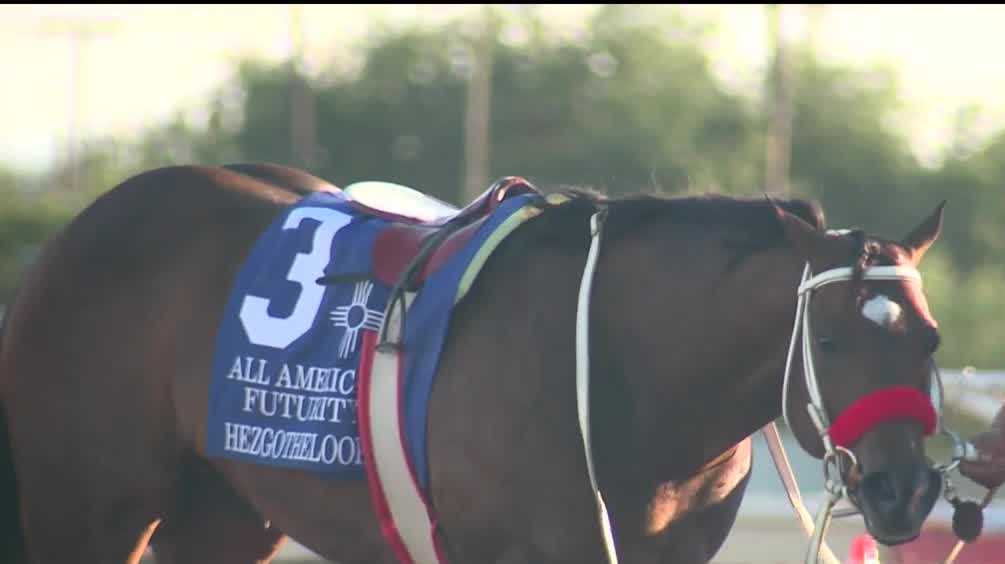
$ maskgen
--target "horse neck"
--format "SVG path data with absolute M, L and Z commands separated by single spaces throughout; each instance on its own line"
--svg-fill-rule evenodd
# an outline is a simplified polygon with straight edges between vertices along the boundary
M 614 244 L 598 267 L 593 309 L 597 312 L 591 344 L 594 370 L 591 392 L 598 471 L 603 481 L 652 485 L 686 478 L 781 414 L 781 393 L 785 359 L 802 263 L 787 249 L 770 250 L 747 258 L 731 272 L 723 274 L 730 257 L 711 245 L 707 253 L 687 252 L 687 266 L 668 265 L 665 245 L 659 249 L 662 256 L 645 257 L 645 251 L 621 248 Z

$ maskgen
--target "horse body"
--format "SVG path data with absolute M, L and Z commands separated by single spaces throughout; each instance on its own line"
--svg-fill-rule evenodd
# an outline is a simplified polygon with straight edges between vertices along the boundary
M 96 201 L 47 246 L 10 309 L 0 349 L 0 393 L 14 459 L 28 561 L 135 562 L 151 538 L 159 562 L 256 562 L 269 560 L 287 534 L 329 559 L 347 563 L 394 563 L 394 556 L 384 544 L 365 482 L 324 479 L 303 471 L 272 468 L 204 456 L 207 395 L 216 331 L 231 284 L 253 242 L 285 205 L 328 184 L 306 174 L 278 167 L 243 166 L 229 170 L 179 166 L 136 176 Z M 749 434 L 781 413 L 781 372 L 803 258 L 775 232 L 766 248 L 758 248 L 759 231 L 728 221 L 620 221 L 615 209 L 597 272 L 593 311 L 593 429 L 598 477 L 612 516 L 622 563 L 707 563 L 723 543 L 738 511 L 752 463 Z M 431 496 L 452 562 L 605 563 L 576 419 L 574 338 L 576 294 L 588 246 L 587 216 L 572 205 L 519 228 L 496 252 L 454 315 L 428 413 Z M 814 223 L 814 210 L 787 204 Z M 763 229 L 781 230 L 772 214 Z
M 529 225 L 485 269 L 482 281 L 457 311 L 430 410 L 430 458 L 452 462 L 432 465 L 432 481 L 435 510 L 460 561 L 490 561 L 487 547 L 511 545 L 521 562 L 604 562 L 576 421 L 573 331 L 576 309 L 576 293 L 586 256 L 585 232 L 571 241 L 551 241 Z M 705 562 L 719 549 L 738 509 L 750 463 L 749 431 L 768 421 L 779 406 L 777 396 L 758 404 L 771 391 L 751 396 L 732 384 L 737 371 L 765 362 L 748 354 L 696 356 L 693 348 L 712 335 L 699 333 L 705 324 L 725 321 L 715 313 L 698 323 L 683 316 L 652 327 L 653 334 L 636 334 L 657 312 L 690 310 L 687 300 L 714 301 L 715 287 L 696 281 L 685 257 L 652 264 L 658 256 L 687 257 L 674 247 L 643 249 L 647 261 L 636 263 L 631 251 L 639 241 L 625 239 L 607 245 L 597 271 L 595 322 L 593 383 L 595 456 L 602 486 L 613 514 L 618 546 L 626 562 Z M 625 271 L 629 264 L 651 264 L 653 268 L 679 269 L 680 276 L 653 276 L 672 284 L 646 288 L 645 272 L 636 273 L 637 287 L 624 287 L 624 278 L 606 274 Z M 704 429 L 700 405 L 744 405 Z M 663 360 L 668 346 L 681 352 L 675 364 L 652 366 L 648 346 L 661 347 Z M 510 538 L 488 539 L 479 531 L 507 531 Z M 713 366 L 694 358 L 726 360 L 726 366 Z M 679 233 L 678 246 L 687 247 L 692 234 Z M 728 351 L 729 342 L 700 344 Z M 785 348 L 769 351 L 781 360 Z M 532 353 L 513 354 L 524 349 L 533 342 Z M 698 412 L 680 408 L 691 401 Z M 794 257 L 791 274 L 799 276 Z M 653 379 L 653 370 L 668 377 Z

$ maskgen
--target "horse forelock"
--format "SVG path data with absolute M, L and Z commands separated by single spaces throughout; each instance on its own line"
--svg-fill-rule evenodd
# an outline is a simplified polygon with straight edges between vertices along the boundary
M 853 282 L 853 286 L 859 286 L 863 280 L 865 270 L 880 257 L 880 249 L 878 242 L 869 239 L 863 230 L 852 230 L 848 235 L 853 241 L 851 261 L 853 271 L 852 276 Z
M 852 246 L 850 260 L 852 268 L 852 288 L 861 288 L 863 282 L 866 269 L 873 266 L 896 266 L 903 263 L 907 260 L 906 254 L 894 243 L 875 237 L 869 236 L 864 230 L 856 229 L 849 232 L 847 236 L 851 237 L 854 241 Z
M 859 302 L 864 304 L 871 296 L 865 284 L 864 274 L 867 268 L 874 266 L 896 266 L 910 262 L 907 252 L 897 243 L 879 238 L 867 236 L 863 230 L 851 231 L 850 235 L 858 238 L 852 252 L 852 262 L 853 272 L 851 289 L 859 298 Z M 902 287 L 904 303 L 899 305 L 906 305 L 923 324 L 934 329 L 938 327 L 938 323 L 931 314 L 927 301 L 919 286 L 912 283 L 904 283 Z

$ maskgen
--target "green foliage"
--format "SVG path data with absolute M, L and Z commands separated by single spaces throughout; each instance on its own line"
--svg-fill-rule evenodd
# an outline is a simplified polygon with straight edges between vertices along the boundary
M 941 168 L 923 178 L 922 191 L 932 195 L 932 201 L 944 199 L 948 201 L 943 243 L 950 247 L 956 267 L 967 273 L 971 273 L 985 265 L 1002 265 L 1005 260 L 1005 231 L 1002 224 L 1005 219 L 1005 132 L 1001 132 L 981 151 L 965 157 L 950 157 Z
M 932 251 L 923 259 L 920 269 L 924 278 L 926 294 L 933 314 L 940 324 L 943 340 L 938 356 L 941 365 L 956 366 L 970 365 L 982 370 L 1000 370 L 1005 364 L 1000 344 L 1005 342 L 1005 300 L 1002 296 L 1002 290 L 1005 286 L 1005 266 L 1000 263 L 988 263 L 967 272 L 954 269 L 948 255 L 943 252 Z
M 627 17 L 636 12 L 620 5 L 601 8 L 581 41 L 560 43 L 547 35 L 531 14 L 510 23 L 529 30 L 525 45 L 494 43 L 491 124 L 492 176 L 523 175 L 546 184 L 572 183 L 602 186 L 614 194 L 660 186 L 675 190 L 690 187 L 739 191 L 756 184 L 759 172 L 756 115 L 742 100 L 724 93 L 711 73 L 706 58 L 693 40 L 670 40 L 675 30 L 684 38 L 692 31 L 666 10 L 649 10 L 647 18 Z M 383 32 L 364 50 L 362 70 L 351 75 L 335 74 L 329 81 L 312 85 L 317 108 L 318 138 L 326 157 L 316 172 L 340 184 L 376 177 L 416 186 L 448 201 L 460 203 L 466 80 L 474 53 L 462 27 L 455 25 L 437 29 L 407 29 L 397 33 Z M 247 96 L 244 125 L 236 137 L 242 154 L 249 159 L 289 161 L 289 99 L 291 67 L 272 68 L 246 64 L 240 75 Z
M 318 139 L 327 154 L 320 173 L 343 186 L 359 180 L 379 178 L 410 185 L 457 204 L 462 171 L 465 83 L 450 59 L 460 47 L 451 32 L 413 28 L 396 34 L 385 32 L 365 51 L 363 67 L 357 76 L 339 78 L 317 91 Z
M 714 189 L 738 192 L 756 184 L 759 169 L 756 118 L 742 100 L 724 93 L 712 75 L 706 57 L 692 40 L 670 40 L 675 34 L 685 36 L 691 31 L 670 14 L 650 9 L 644 18 L 626 6 L 608 6 L 598 11 L 584 40 L 576 43 L 550 44 L 543 38 L 523 49 L 499 49 L 496 58 L 493 117 L 493 169 L 498 174 L 525 174 L 549 183 L 582 183 L 602 186 L 614 194 L 656 188 L 674 191 L 691 188 Z
M 640 191 L 718 191 L 749 195 L 761 194 L 767 115 L 754 96 L 739 97 L 720 86 L 700 45 L 703 34 L 666 7 L 609 5 L 597 10 L 583 32 L 573 37 L 556 35 L 530 8 L 495 12 L 496 40 L 492 45 L 491 176 L 523 175 L 546 187 L 573 183 L 601 188 L 614 195 Z M 314 105 L 319 155 L 310 171 L 339 185 L 367 179 L 398 181 L 459 204 L 464 162 L 464 113 L 477 29 L 461 22 L 437 28 L 378 29 L 354 54 L 336 61 L 316 80 L 299 76 L 294 64 L 241 63 L 234 81 L 221 87 L 201 124 L 181 116 L 147 132 L 136 143 L 97 143 L 88 150 L 83 193 L 67 194 L 65 169 L 39 180 L 0 174 L 0 304 L 8 299 L 19 275 L 39 244 L 98 194 L 140 171 L 169 164 L 262 161 L 297 164 L 291 148 L 291 115 L 297 89 L 304 88 Z M 792 50 L 794 108 L 791 171 L 794 194 L 820 199 L 833 227 L 861 227 L 893 239 L 902 237 L 943 199 L 948 200 L 943 236 L 922 265 L 932 309 L 942 326 L 944 342 L 939 361 L 946 366 L 1005 367 L 999 343 L 1005 338 L 1005 265 L 1005 198 L 1005 131 L 981 148 L 965 127 L 975 110 L 962 112 L 958 146 L 937 169 L 924 168 L 912 155 L 906 137 L 889 125 L 900 109 L 894 73 L 828 64 L 799 48 Z
M 19 284 L 24 270 L 34 259 L 42 242 L 69 220 L 76 206 L 59 193 L 46 193 L 42 194 L 26 191 L 19 187 L 23 182 L 10 173 L 0 171 L 0 200 L 3 204 L 0 208 L 0 307 L 8 301 Z
M 874 232 L 887 232 L 889 237 L 902 236 L 938 203 L 917 190 L 917 182 L 923 171 L 910 151 L 906 139 L 886 125 L 887 119 L 898 109 L 896 83 L 891 73 L 880 70 L 862 71 L 822 64 L 806 50 L 794 56 L 794 108 L 791 168 L 792 181 L 799 191 L 819 199 L 827 212 L 829 223 L 839 226 L 858 226 Z

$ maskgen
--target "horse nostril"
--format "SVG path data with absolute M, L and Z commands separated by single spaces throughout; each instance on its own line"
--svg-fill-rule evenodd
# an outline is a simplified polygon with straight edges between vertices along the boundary
M 874 504 L 883 509 L 896 507 L 900 503 L 902 496 L 899 488 L 893 474 L 889 472 L 874 472 L 867 475 L 862 481 L 861 487 L 864 495 L 870 499 Z
M 941 490 L 941 478 L 938 473 L 931 469 L 923 467 L 899 472 L 890 470 L 869 473 L 861 480 L 860 491 L 876 509 L 886 512 L 898 511 L 917 505 L 918 509 L 931 507 Z
M 921 464 L 890 465 L 880 471 L 870 472 L 863 477 L 856 492 L 852 494 L 862 512 L 871 533 L 883 543 L 892 546 L 913 540 L 919 534 L 922 524 L 933 508 L 941 491 L 941 477 L 937 471 Z

